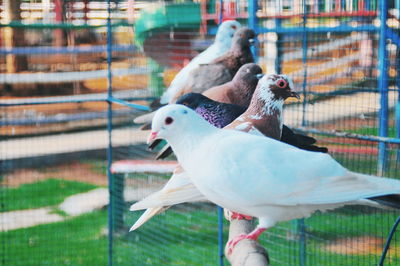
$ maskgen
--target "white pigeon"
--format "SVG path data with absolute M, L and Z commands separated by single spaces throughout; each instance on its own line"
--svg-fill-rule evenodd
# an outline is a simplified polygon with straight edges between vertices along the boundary
M 201 53 L 195 57 L 183 68 L 177 74 L 172 81 L 168 88 L 160 98 L 160 104 L 166 104 L 171 103 L 171 101 L 178 92 L 183 89 L 187 81 L 190 72 L 201 64 L 206 64 L 211 62 L 215 59 L 224 54 L 231 48 L 231 42 L 235 32 L 242 26 L 239 22 L 233 20 L 229 20 L 222 23 L 218 28 L 214 42 L 214 43 Z
M 238 130 L 262 136 L 264 135 L 257 129 L 260 128 L 266 136 L 280 139 L 282 125 L 282 119 L 281 119 L 284 100 L 289 97 L 298 97 L 291 79 L 284 75 L 265 75 L 258 83 L 253 95 L 252 100 L 247 111 L 224 128 Z M 132 205 L 130 209 L 132 211 L 147 209 L 134 224 L 129 231 L 135 230 L 146 222 L 152 217 L 160 213 L 172 205 L 187 202 L 206 200 L 193 184 L 187 174 L 180 166 L 174 172 L 170 179 L 162 189 L 154 193 Z M 277 84 L 281 82 L 285 84 L 279 87 Z
M 240 240 L 247 238 L 257 240 L 261 233 L 278 222 L 307 217 L 316 211 L 323 211 L 351 204 L 378 205 L 373 200 L 382 196 L 394 194 L 400 194 L 400 182 L 393 179 L 383 178 L 352 172 L 343 167 L 328 154 L 305 151 L 275 140 L 232 130 L 227 130 L 215 128 L 192 110 L 184 106 L 174 104 L 163 107 L 157 111 L 152 122 L 152 130 L 148 141 L 160 138 L 168 141 L 172 148 L 179 162 L 199 191 L 209 200 L 220 206 L 239 213 L 259 218 L 259 223 L 255 230 L 247 235 L 241 235 L 227 244 L 229 253 Z

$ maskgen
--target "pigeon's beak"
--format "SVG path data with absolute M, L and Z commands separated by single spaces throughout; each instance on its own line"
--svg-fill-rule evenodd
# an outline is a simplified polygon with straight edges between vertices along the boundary
M 296 92 L 295 91 L 291 91 L 290 93 L 290 97 L 294 97 L 298 99 L 300 99 L 300 95 Z
M 255 41 L 255 39 L 251 38 L 252 39 L 248 39 L 248 40 L 250 44 L 250 45 L 254 45 Z
M 157 136 L 158 132 L 156 132 L 152 131 L 149 136 L 147 140 L 147 144 L 149 144 L 157 138 Z
M 258 74 L 256 75 L 257 79 L 259 79 L 260 80 L 264 75 L 265 74 Z

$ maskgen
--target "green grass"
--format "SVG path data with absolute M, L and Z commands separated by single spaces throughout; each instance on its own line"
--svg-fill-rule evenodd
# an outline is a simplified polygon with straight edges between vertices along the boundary
M 377 212 L 368 208 L 345 208 L 338 210 L 322 214 L 317 214 L 305 220 L 306 230 L 306 247 L 307 255 L 306 257 L 307 265 L 376 265 L 379 259 L 380 254 L 346 254 L 338 254 L 326 250 L 326 246 L 336 240 L 354 237 L 360 237 L 371 236 L 386 239 L 388 233 L 397 216 L 396 214 L 387 212 Z M 262 236 L 262 244 L 267 248 L 272 262 L 277 265 L 298 265 L 299 261 L 298 256 L 300 252 L 295 221 L 282 223 L 269 230 L 266 235 Z M 400 253 L 392 252 L 391 257 L 397 266 L 400 261 Z M 400 245 L 400 241 L 397 236 L 394 240 L 391 246 L 395 247 Z M 343 249 L 349 248 L 343 245 Z
M 117 265 L 217 265 L 218 259 L 217 230 L 217 225 L 216 212 L 214 208 L 210 211 L 195 207 L 185 211 L 182 207 L 178 209 L 175 208 L 162 215 L 156 217 L 134 232 L 128 233 L 127 230 L 139 216 L 141 212 L 126 212 L 126 228 L 121 231 L 121 235 L 115 239 L 115 248 L 116 252 L 114 258 Z
M 97 186 L 90 184 L 59 179 L 47 179 L 34 183 L 21 185 L 15 188 L 0 187 L 0 194 L 4 203 L 0 211 L 4 212 L 7 211 L 36 208 L 47 206 L 52 206 L 61 203 L 66 197 L 96 188 Z
M 32 265 L 107 265 L 107 238 L 104 233 L 104 229 L 107 224 L 107 211 L 97 211 L 61 222 L 37 226 L 29 228 L 0 233 L 0 241 L 4 246 L 0 248 L 0 252 L 3 265 L 8 265 L 12 266 L 17 265 L 25 266 Z
M 103 160 L 88 159 L 84 159 L 83 161 L 82 159 L 82 163 L 89 164 L 91 167 L 91 171 L 92 171 L 98 174 L 105 175 L 107 172 L 107 161 Z
M 157 216 L 136 231 L 129 233 L 128 228 L 138 217 L 141 213 L 125 211 L 125 227 L 119 230 L 114 236 L 114 246 L 113 261 L 115 265 L 217 265 L 218 258 L 216 213 L 214 209 L 202 208 L 197 205 L 185 205 L 185 207 L 175 208 L 162 215 Z M 107 211 L 97 211 L 74 218 L 70 218 L 63 222 L 37 226 L 32 228 L 16 230 L 0 234 L 1 243 L 11 243 L 3 248 L 5 265 L 107 265 L 107 237 L 104 230 L 107 225 Z M 360 236 L 371 236 L 386 237 L 392 223 L 396 217 L 394 213 L 377 212 L 366 209 L 346 209 L 322 214 L 318 214 L 306 220 L 307 231 L 307 261 L 312 265 L 376 265 L 379 255 L 342 255 L 329 252 L 324 249 L 326 244 L 340 238 Z M 296 236 L 296 228 L 294 222 L 285 222 L 277 225 L 261 237 L 261 242 L 267 249 L 273 265 L 298 265 L 299 245 Z M 391 257 L 395 264 L 400 262 L 399 255 Z M 400 242 L 395 237 L 394 245 L 399 246 Z M 225 226 L 225 242 L 227 237 L 227 226 Z
M 346 131 L 353 133 L 364 135 L 378 136 L 378 128 L 374 127 L 361 127 L 357 129 L 348 130 Z M 389 127 L 388 130 L 388 137 L 395 138 L 396 136 L 396 129 L 393 127 Z
M 218 259 L 216 208 L 201 204 L 185 204 L 170 209 L 164 214 L 156 216 L 136 231 L 129 233 L 128 229 L 142 212 L 128 212 L 129 206 L 117 206 L 124 210 L 124 226 L 113 235 L 113 261 L 115 265 L 217 265 Z M 96 211 L 77 217 L 66 217 L 66 221 L 0 233 L 0 258 L 4 265 L 107 265 L 108 240 L 106 232 L 107 224 L 107 211 Z M 307 265 L 376 265 L 379 255 L 346 255 L 329 252 L 325 248 L 330 242 L 348 237 L 371 236 L 386 238 L 389 230 L 396 217 L 394 213 L 377 211 L 370 208 L 343 208 L 336 211 L 315 215 L 305 220 L 307 237 L 306 245 L 307 255 Z M 83 183 L 54 179 L 50 179 L 31 184 L 23 185 L 17 188 L 2 188 L 1 192 L 5 195 L 8 208 L 19 209 L 55 205 L 61 202 L 66 196 L 88 190 L 96 186 Z M 295 222 L 283 222 L 268 231 L 260 238 L 262 245 L 266 247 L 273 265 L 299 265 L 299 255 L 300 249 Z M 391 254 L 392 263 L 400 265 L 400 254 Z M 359 169 L 367 170 L 370 161 L 358 162 Z M 396 237 L 392 246 L 400 246 L 400 238 Z M 226 221 L 225 222 L 225 242 L 228 234 Z M 351 165 L 353 158 L 345 158 Z

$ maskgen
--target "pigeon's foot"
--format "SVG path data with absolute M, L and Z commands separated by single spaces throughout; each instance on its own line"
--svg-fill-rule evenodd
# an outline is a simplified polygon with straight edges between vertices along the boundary
M 237 244 L 241 241 L 245 239 L 250 239 L 256 241 L 257 241 L 259 236 L 267 229 L 265 228 L 259 227 L 261 228 L 256 228 L 255 230 L 248 234 L 247 235 L 243 234 L 237 236 L 230 240 L 227 245 L 228 245 L 227 251 L 228 255 L 232 254 L 233 250 Z
M 239 213 L 233 212 L 227 209 L 224 209 L 224 213 L 225 217 L 228 221 L 237 220 L 243 220 L 245 219 L 250 221 L 254 218 L 253 217 L 245 215 Z
M 243 219 L 250 220 L 250 221 L 254 218 L 251 216 L 249 216 L 234 212 L 231 212 L 230 220 L 236 219 L 237 220 L 245 220 Z

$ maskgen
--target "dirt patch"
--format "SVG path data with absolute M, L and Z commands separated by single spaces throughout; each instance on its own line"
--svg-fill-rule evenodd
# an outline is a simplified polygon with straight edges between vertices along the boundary
M 337 241 L 332 242 L 324 247 L 326 251 L 338 254 L 349 255 L 365 255 L 372 254 L 379 255 L 382 253 L 383 247 L 385 243 L 385 239 L 372 236 L 360 236 L 362 237 L 347 238 L 343 238 L 335 240 Z M 388 252 L 393 251 L 395 252 L 392 254 L 398 254 L 400 247 L 391 246 Z
M 45 169 L 25 169 L 17 170 L 4 176 L 4 178 L 0 184 L 10 187 L 16 187 L 22 184 L 33 183 L 42 180 L 52 178 L 62 179 L 83 182 L 93 184 L 100 186 L 108 186 L 108 179 L 105 172 L 104 174 L 100 173 L 101 170 L 95 170 L 92 164 L 75 162 L 71 164 L 54 167 L 50 167 Z M 134 188 L 141 188 L 151 186 L 157 186 L 161 188 L 168 180 L 157 174 L 143 174 L 145 173 L 135 176 L 137 178 L 125 178 L 125 185 Z
M 101 186 L 107 186 L 107 177 L 105 173 L 103 174 L 97 172 L 93 170 L 93 165 L 82 163 L 75 162 L 71 164 L 54 167 L 49 167 L 44 170 L 32 169 L 25 169 L 17 170 L 9 174 L 5 175 L 3 180 L 0 184 L 13 187 L 23 184 L 36 182 L 40 180 L 51 178 L 63 179 L 89 183 Z

